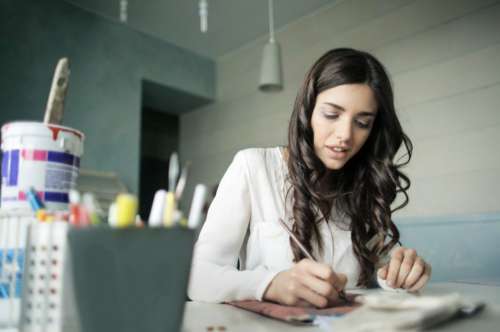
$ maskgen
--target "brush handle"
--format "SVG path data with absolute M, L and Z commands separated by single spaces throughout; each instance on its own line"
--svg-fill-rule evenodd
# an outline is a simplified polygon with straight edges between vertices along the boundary
M 296 237 L 293 233 L 284 222 L 280 217 L 279 222 L 280 224 L 292 239 L 299 248 L 304 255 L 308 258 L 314 261 L 316 260 L 313 257 L 302 244 Z
M 207 189 L 206 185 L 201 184 L 197 184 L 195 188 L 188 219 L 188 227 L 192 229 L 196 229 L 202 221 L 203 215 L 203 207 L 205 203 L 207 195 Z
M 70 75 L 68 60 L 67 58 L 61 58 L 58 62 L 55 71 L 50 91 L 45 113 L 44 118 L 44 123 L 49 124 L 55 124 L 59 125 L 62 121 L 64 110 L 64 103 L 69 81 L 69 73 Z

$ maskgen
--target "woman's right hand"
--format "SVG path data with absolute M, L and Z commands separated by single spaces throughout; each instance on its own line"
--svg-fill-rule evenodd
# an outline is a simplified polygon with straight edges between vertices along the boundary
M 315 262 L 309 259 L 303 259 L 288 270 L 283 271 L 277 274 L 271 282 L 263 296 L 264 300 L 267 300 L 287 305 L 296 306 L 313 306 L 321 308 L 331 305 L 339 301 L 339 291 L 343 290 L 347 282 L 347 277 L 343 274 L 334 272 L 330 266 Z

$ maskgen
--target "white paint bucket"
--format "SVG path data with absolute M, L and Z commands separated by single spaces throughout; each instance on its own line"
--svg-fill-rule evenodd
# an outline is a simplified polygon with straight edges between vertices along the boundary
M 1 149 L 3 153 L 2 168 L 1 209 L 29 208 L 29 204 L 26 198 L 26 191 L 31 187 L 36 190 L 48 210 L 67 210 L 69 190 L 75 187 L 80 164 L 80 158 L 83 153 L 83 146 L 84 134 L 74 128 L 36 122 L 13 122 L 3 125 L 1 131 L 2 136 Z

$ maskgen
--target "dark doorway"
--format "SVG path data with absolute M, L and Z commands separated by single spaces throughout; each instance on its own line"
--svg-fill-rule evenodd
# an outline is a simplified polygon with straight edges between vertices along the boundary
M 168 172 L 170 155 L 175 151 L 179 153 L 179 158 L 181 162 L 185 161 L 179 148 L 180 124 L 180 116 L 188 112 L 211 102 L 211 100 L 177 89 L 143 79 L 142 86 L 141 156 L 139 196 L 140 204 L 139 211 L 143 220 L 148 220 L 151 207 L 155 192 L 159 189 L 168 189 Z
M 160 189 L 167 189 L 168 185 L 168 180 L 169 158 L 174 151 L 178 151 L 179 145 L 179 116 L 165 113 L 149 108 L 143 108 L 142 113 L 141 134 L 141 138 L 140 193 L 140 214 L 143 219 L 147 220 L 154 196 L 155 192 Z

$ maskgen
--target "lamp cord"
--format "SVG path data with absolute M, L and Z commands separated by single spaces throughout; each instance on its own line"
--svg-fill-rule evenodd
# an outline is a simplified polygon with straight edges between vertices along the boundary
M 275 42 L 274 33 L 274 11 L 273 0 L 269 0 L 268 2 L 269 8 L 269 26 L 270 38 L 270 42 Z

